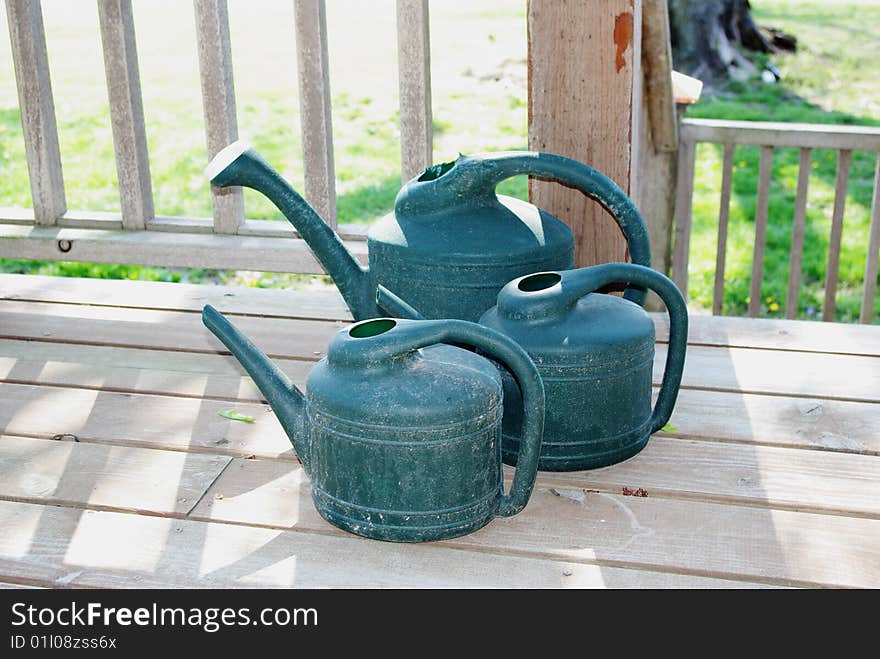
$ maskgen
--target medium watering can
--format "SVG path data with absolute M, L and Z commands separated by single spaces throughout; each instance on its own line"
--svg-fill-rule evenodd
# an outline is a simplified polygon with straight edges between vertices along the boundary
M 427 541 L 460 536 L 478 529 L 497 516 L 513 516 L 526 505 L 535 482 L 544 418 L 544 395 L 539 373 L 525 351 L 505 336 L 475 324 L 457 320 L 425 321 L 378 319 L 363 321 L 337 333 L 324 356 L 309 373 L 305 397 L 287 376 L 213 307 L 203 308 L 203 323 L 224 343 L 255 381 L 287 433 L 311 482 L 311 495 L 318 512 L 329 522 L 352 533 L 388 541 Z M 522 431 L 517 466 L 508 494 L 503 493 L 500 445 L 504 387 L 497 366 L 471 350 L 455 347 L 448 342 L 475 347 L 504 364 L 515 377 Z
M 645 446 L 650 435 L 668 423 L 678 394 L 685 358 L 688 320 L 685 302 L 677 287 L 663 274 L 641 265 L 614 263 L 566 271 L 537 273 L 512 280 L 499 293 L 496 306 L 485 313 L 479 323 L 514 339 L 532 357 L 544 381 L 546 400 L 545 428 L 539 470 L 566 471 L 590 469 L 610 465 L 633 456 Z M 670 317 L 669 344 L 663 380 L 653 411 L 651 405 L 655 333 L 653 320 L 639 305 L 618 297 L 595 292 L 615 284 L 646 287 L 656 292 L 665 303 Z M 521 442 L 517 387 L 502 370 L 505 386 L 505 411 L 503 429 L 503 461 L 515 461 Z M 418 317 L 418 313 L 389 291 L 380 287 L 377 300 L 388 312 L 403 317 Z
M 335 283 L 356 320 L 383 316 L 375 301 L 377 284 L 382 284 L 429 317 L 475 321 L 494 304 L 499 290 L 511 279 L 536 271 L 573 268 L 573 235 L 567 224 L 529 203 L 495 193 L 495 187 L 504 179 L 523 174 L 556 181 L 575 188 L 602 204 L 616 220 L 628 242 L 631 261 L 650 266 L 650 246 L 647 230 L 634 204 L 614 182 L 591 167 L 558 155 L 533 152 L 508 152 L 459 157 L 455 161 L 432 166 L 403 186 L 396 198 L 394 211 L 374 223 L 368 234 L 369 268 L 363 268 L 345 247 L 337 235 L 308 204 L 248 143 L 240 140 L 224 148 L 210 163 L 206 173 L 215 187 L 246 186 L 266 195 L 295 227 Z M 640 304 L 644 301 L 644 290 L 632 289 L 625 296 Z

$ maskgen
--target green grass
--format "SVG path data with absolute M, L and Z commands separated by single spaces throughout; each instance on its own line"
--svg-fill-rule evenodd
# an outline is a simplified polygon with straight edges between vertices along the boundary
M 864 0 L 794 2 L 755 0 L 752 4 L 758 21 L 798 35 L 800 52 L 771 58 L 784 75 L 783 83 L 769 86 L 756 80 L 731 85 L 690 108 L 687 116 L 735 119 L 880 125 L 880 84 L 876 77 L 876 38 L 872 26 L 880 24 L 880 5 Z M 432 87 L 435 162 L 452 159 L 460 152 L 525 148 L 527 127 L 525 2 L 513 0 L 431 3 Z M 390 210 L 400 185 L 396 35 L 393 1 L 336 0 L 327 3 L 338 215 L 341 223 L 368 222 Z M 134 3 L 140 67 L 156 213 L 162 215 L 210 216 L 210 196 L 202 171 L 207 160 L 191 6 L 167 0 Z M 44 0 L 43 5 L 68 204 L 70 210 L 120 211 L 95 3 Z M 303 179 L 292 2 L 229 0 L 239 131 L 300 190 Z M 748 299 L 758 149 L 736 150 L 724 308 L 726 314 L 744 313 Z M 689 293 L 693 308 L 711 306 L 721 154 L 720 149 L 706 144 L 698 149 Z M 765 315 L 781 316 L 787 282 L 790 235 L 798 157 L 796 150 L 778 150 L 775 157 L 762 302 Z M 858 152 L 853 159 L 843 237 L 838 315 L 842 321 L 858 317 L 874 159 Z M 800 317 L 820 316 L 836 160 L 833 153 L 813 154 Z M 0 270 L 72 275 L 191 281 L 227 281 L 257 286 L 302 286 L 327 278 L 53 262 L 3 261 Z M 31 203 L 8 39 L 0 39 L 0 207 L 29 207 Z M 282 220 L 277 210 L 258 193 L 244 191 L 247 216 Z M 501 192 L 526 199 L 527 183 L 522 177 L 502 183 Z M 5 13 L 0 12 L 0 32 L 6 33 Z
M 863 2 L 788 2 L 761 0 L 752 3 L 757 22 L 795 33 L 799 41 L 798 53 L 771 56 L 784 77 L 778 85 L 755 80 L 732 84 L 691 107 L 686 116 L 720 119 L 863 125 L 880 126 L 880 84 L 874 74 L 876 58 L 876 34 L 863 26 L 880 24 L 880 5 Z M 749 299 L 759 148 L 739 146 L 735 152 L 724 295 L 724 314 L 744 315 Z M 789 271 L 791 235 L 799 157 L 798 149 L 777 149 L 774 154 L 762 295 L 762 316 L 783 317 Z M 812 154 L 798 318 L 821 318 L 837 159 L 837 152 L 817 150 Z M 837 299 L 837 318 L 846 322 L 859 318 L 876 154 L 853 152 L 846 202 Z M 697 151 L 691 254 L 689 265 L 689 302 L 692 307 L 711 308 L 714 280 L 722 146 L 700 145 Z M 880 296 L 874 306 L 880 314 Z

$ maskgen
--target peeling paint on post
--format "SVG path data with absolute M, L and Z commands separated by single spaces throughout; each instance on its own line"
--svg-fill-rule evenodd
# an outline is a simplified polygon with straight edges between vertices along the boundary
M 617 73 L 619 73 L 626 63 L 625 56 L 631 45 L 633 36 L 633 15 L 629 12 L 625 12 L 617 15 L 615 19 L 613 37 L 616 48 L 615 63 Z

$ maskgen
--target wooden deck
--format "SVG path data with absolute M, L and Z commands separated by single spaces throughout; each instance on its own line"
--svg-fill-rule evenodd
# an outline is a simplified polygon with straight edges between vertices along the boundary
M 622 464 L 591 472 L 542 473 L 526 511 L 461 539 L 423 545 L 399 545 L 356 538 L 322 521 L 311 504 L 307 481 L 286 437 L 249 379 L 200 322 L 199 309 L 208 301 L 226 313 L 300 383 L 349 315 L 336 294 L 0 275 L 0 584 L 70 587 L 871 587 L 880 587 L 880 327 L 693 316 L 683 386 L 669 432 L 656 435 L 641 454 Z M 228 420 L 217 413 L 231 408 L 255 418 L 254 424 Z M 665 354 L 665 320 L 657 315 L 659 364 Z M 648 497 L 623 495 L 642 487 Z

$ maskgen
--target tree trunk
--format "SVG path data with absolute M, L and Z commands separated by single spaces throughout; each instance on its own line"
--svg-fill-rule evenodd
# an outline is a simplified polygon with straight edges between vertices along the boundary
M 670 25 L 673 57 L 676 68 L 709 84 L 718 79 L 727 77 L 737 80 L 742 80 L 758 73 L 756 66 L 741 52 L 740 47 L 753 51 L 769 53 L 785 50 L 794 50 L 797 39 L 772 28 L 759 28 L 752 19 L 749 0 L 669 0 Z

